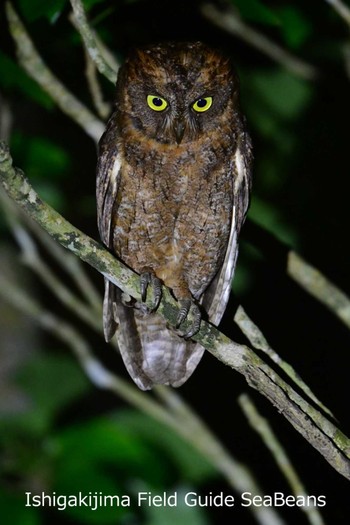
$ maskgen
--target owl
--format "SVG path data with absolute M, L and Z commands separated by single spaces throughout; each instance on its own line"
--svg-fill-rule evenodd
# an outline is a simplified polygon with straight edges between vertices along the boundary
M 103 243 L 120 260 L 140 275 L 141 301 L 127 302 L 120 289 L 106 279 L 103 318 L 105 339 L 109 341 L 116 332 L 119 348 L 128 372 L 139 387 L 145 391 L 157 383 L 179 387 L 189 378 L 202 357 L 204 348 L 189 339 L 199 330 L 203 314 L 213 325 L 218 325 L 227 304 L 237 256 L 237 239 L 248 208 L 251 180 L 252 149 L 250 139 L 239 107 L 238 80 L 230 59 L 200 42 L 184 43 L 169 42 L 133 50 L 118 73 L 115 109 L 100 141 L 97 168 L 97 208 L 99 232 Z M 171 327 L 156 313 L 161 296 L 162 285 L 168 286 L 179 305 L 177 327 Z M 188 333 L 180 331 L 190 309 L 193 314 L 193 323 Z M 147 309 L 143 301 L 151 290 L 154 298 L 154 308 Z

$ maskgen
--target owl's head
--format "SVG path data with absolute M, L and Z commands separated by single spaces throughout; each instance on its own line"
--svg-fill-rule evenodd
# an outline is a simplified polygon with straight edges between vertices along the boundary
M 218 128 L 234 114 L 237 103 L 238 81 L 231 62 L 227 57 L 199 42 L 193 43 L 166 43 L 135 50 L 130 55 L 120 70 L 117 83 L 117 106 L 120 116 L 122 129 L 133 127 L 147 137 L 165 144 L 183 144 L 196 139 L 204 133 Z

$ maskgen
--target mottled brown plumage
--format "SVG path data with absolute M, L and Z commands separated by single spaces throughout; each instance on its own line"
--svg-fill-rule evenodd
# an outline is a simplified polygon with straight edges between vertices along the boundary
M 248 207 L 250 183 L 251 145 L 238 104 L 238 81 L 229 59 L 199 42 L 162 44 L 133 51 L 118 74 L 116 107 L 100 143 L 97 176 L 98 225 L 102 240 L 116 256 L 141 276 L 141 288 L 145 294 L 148 285 L 159 291 L 159 282 L 169 287 L 181 306 L 180 325 L 191 305 L 196 317 L 195 325 L 187 336 L 198 330 L 200 315 L 198 304 L 205 310 L 211 322 L 218 325 L 227 303 L 237 255 L 237 238 Z M 123 303 L 120 290 L 106 280 L 104 308 L 104 328 L 106 340 L 110 340 L 116 330 L 121 353 L 129 372 L 140 388 L 147 389 L 158 383 L 180 386 L 190 376 L 203 354 L 202 346 L 182 338 L 165 323 L 156 312 L 147 312 L 143 304 L 136 304 L 131 308 Z

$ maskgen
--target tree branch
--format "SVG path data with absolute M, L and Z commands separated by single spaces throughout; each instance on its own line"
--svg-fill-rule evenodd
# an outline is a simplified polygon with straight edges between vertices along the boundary
M 22 262 L 36 274 L 37 274 L 44 283 L 59 299 L 65 307 L 73 312 L 82 320 L 100 332 L 103 330 L 96 314 L 96 308 L 92 309 L 90 305 L 81 300 L 69 287 L 65 286 L 50 268 L 50 267 L 40 256 L 36 244 L 30 234 L 13 214 L 10 209 L 6 210 L 6 208 L 10 208 L 5 201 L 5 196 L 8 201 L 7 195 L 3 195 L 3 191 L 0 187 L 0 200 L 5 208 L 7 218 L 14 237 L 21 250 L 21 254 Z M 100 306 L 99 314 L 102 315 L 102 309 Z
M 222 362 L 243 375 L 250 386 L 256 389 L 270 401 L 305 439 L 317 449 L 334 468 L 346 478 L 350 479 L 350 440 L 331 422 L 316 410 L 284 381 L 249 348 L 231 341 L 213 326 L 203 321 L 199 333 L 193 338 Z M 0 179 L 9 196 L 48 232 L 54 239 L 90 265 L 110 280 L 126 293 L 140 301 L 139 277 L 114 257 L 98 243 L 81 232 L 40 199 L 20 170 L 13 167 L 9 150 L 6 143 L 0 142 Z M 175 325 L 178 311 L 177 304 L 167 289 L 163 287 L 163 297 L 158 311 L 170 324 Z M 187 327 L 192 322 L 190 318 Z M 151 301 L 147 304 L 151 306 Z
M 350 301 L 349 297 L 324 276 L 318 269 L 309 264 L 293 251 L 290 251 L 288 255 L 287 271 L 288 275 L 294 279 L 301 287 L 327 307 L 330 310 L 350 329 Z
M 117 72 L 111 68 L 101 54 L 96 38 L 88 22 L 84 7 L 81 0 L 70 0 L 74 15 L 74 19 L 75 25 L 83 40 L 85 47 L 94 63 L 96 64 L 98 71 L 114 84 L 116 82 Z
M 236 36 L 245 42 L 281 65 L 296 75 L 312 81 L 318 76 L 318 72 L 315 67 L 296 57 L 262 34 L 245 23 L 241 19 L 230 5 L 223 11 L 217 8 L 214 4 L 208 3 L 204 3 L 201 8 L 203 15 L 213 23 L 228 32 Z
M 325 0 L 327 3 L 331 5 L 341 18 L 350 26 L 350 11 L 349 7 L 340 0 Z
M 79 362 L 81 367 L 91 382 L 98 388 L 110 391 L 145 414 L 169 428 L 195 450 L 225 478 L 230 486 L 239 494 L 246 491 L 258 496 L 264 493 L 248 467 L 238 461 L 230 454 L 206 425 L 181 398 L 167 387 L 158 387 L 154 390 L 162 402 L 159 402 L 147 393 L 141 391 L 134 385 L 108 370 L 94 355 L 85 338 L 71 325 L 45 309 L 22 289 L 14 283 L 0 275 L 0 295 L 10 304 L 22 312 L 32 317 L 41 328 L 50 332 L 70 348 Z M 259 525 L 284 525 L 284 521 L 279 517 L 275 509 L 251 505 L 249 509 L 254 515 Z
M 268 421 L 260 415 L 253 402 L 247 394 L 243 394 L 238 397 L 238 402 L 248 421 L 251 426 L 260 436 L 266 446 L 270 451 L 279 468 L 290 486 L 295 497 L 301 496 L 308 497 L 307 492 L 300 478 L 286 452 L 273 431 Z M 308 520 L 311 525 L 326 525 L 317 507 L 310 505 L 305 505 L 300 508 L 306 515 Z
M 16 45 L 16 49 L 19 63 L 28 74 L 32 78 L 48 93 L 62 111 L 70 117 L 75 122 L 82 127 L 85 132 L 97 142 L 101 136 L 104 130 L 104 124 L 70 92 L 50 70 L 46 65 L 39 54 L 11 3 L 7 1 L 6 6 L 6 12 L 9 24 L 10 31 Z
M 102 90 L 98 78 L 96 64 L 92 60 L 87 50 L 84 48 L 85 60 L 85 74 L 92 101 L 99 117 L 106 121 L 111 112 L 112 105 L 106 102 L 103 98 Z
M 263 352 L 275 363 L 280 367 L 283 371 L 308 397 L 312 401 L 327 414 L 335 420 L 334 416 L 331 411 L 320 402 L 310 388 L 304 382 L 292 366 L 284 360 L 273 350 L 260 330 L 253 322 L 246 313 L 242 306 L 239 306 L 234 317 L 234 320 L 254 348 Z

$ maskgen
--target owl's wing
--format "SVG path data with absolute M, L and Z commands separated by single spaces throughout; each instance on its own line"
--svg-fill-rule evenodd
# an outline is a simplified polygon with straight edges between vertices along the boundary
M 116 113 L 113 113 L 108 122 L 106 129 L 99 142 L 99 152 L 97 164 L 96 196 L 97 200 L 97 213 L 98 225 L 100 236 L 103 242 L 108 248 L 112 248 L 113 238 L 113 231 L 111 223 L 113 208 L 118 188 L 120 165 L 121 167 L 120 155 L 118 152 L 118 129 L 116 123 Z
M 118 152 L 118 129 L 116 123 L 116 113 L 114 113 L 109 120 L 105 131 L 101 138 L 99 145 L 99 153 L 97 165 L 96 195 L 97 199 L 97 213 L 98 227 L 101 239 L 108 248 L 112 248 L 113 240 L 113 228 L 111 223 L 113 215 L 113 210 L 118 188 L 120 167 L 121 165 L 120 156 Z M 103 322 L 104 334 L 106 341 L 109 341 L 113 336 L 117 328 L 116 313 L 117 289 L 109 280 L 105 278 L 105 293 L 103 305 Z
M 250 191 L 251 187 L 251 171 L 253 158 L 251 140 L 249 135 L 245 128 L 245 124 L 242 120 L 238 136 L 237 147 L 234 156 L 232 165 L 233 185 L 232 189 L 233 193 L 233 205 L 230 235 L 225 257 L 223 264 L 216 277 L 203 295 L 202 303 L 208 314 L 209 319 L 214 325 L 218 325 L 224 313 L 228 301 L 235 269 L 238 252 L 238 236 L 245 219 L 249 204 Z

